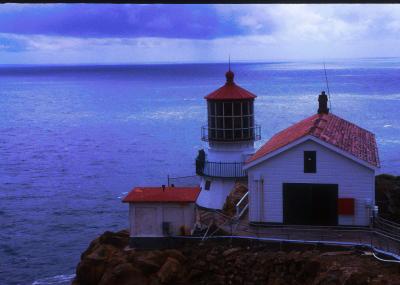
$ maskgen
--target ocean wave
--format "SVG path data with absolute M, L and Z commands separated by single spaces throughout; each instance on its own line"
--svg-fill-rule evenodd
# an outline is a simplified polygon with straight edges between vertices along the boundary
M 61 274 L 63 275 L 58 275 L 41 279 L 37 280 L 32 283 L 32 285 L 52 285 L 59 284 L 57 285 L 64 284 L 70 284 L 73 279 L 75 276 L 75 274 Z
M 388 143 L 391 144 L 400 144 L 400 140 L 392 139 L 383 139 L 380 141 L 384 144 Z
M 188 107 L 182 110 L 171 110 L 155 111 L 145 112 L 137 114 L 131 114 L 122 119 L 125 121 L 136 120 L 167 120 L 171 119 L 178 120 L 187 120 L 193 118 L 195 118 L 201 114 L 201 109 L 202 111 L 203 106 L 191 106 L 193 107 Z

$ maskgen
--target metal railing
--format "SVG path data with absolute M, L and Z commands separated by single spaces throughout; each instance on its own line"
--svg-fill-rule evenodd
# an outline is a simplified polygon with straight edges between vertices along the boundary
M 238 220 L 243 215 L 248 208 L 249 207 L 248 198 L 249 192 L 246 192 L 245 194 L 239 201 L 236 205 L 235 207 L 236 209 L 236 214 L 235 216 Z
M 217 162 L 203 161 L 196 159 L 196 174 L 203 176 L 215 177 L 232 178 L 242 178 L 247 176 L 246 172 L 243 170 L 244 162 Z
M 378 216 L 379 217 L 374 218 L 374 228 L 394 238 L 400 239 L 400 224 L 398 224 L 389 220 L 383 218 Z
M 328 244 L 350 246 L 364 246 L 368 247 L 373 251 L 388 254 L 400 261 L 400 238 L 396 238 L 395 234 L 389 234 L 381 230 L 381 226 L 375 225 L 373 228 L 359 227 L 333 226 L 335 227 L 311 226 L 266 225 L 250 223 L 246 220 L 238 219 L 235 217 L 229 217 L 220 212 L 214 211 L 212 218 L 216 226 L 223 231 L 230 234 L 230 237 L 235 236 L 239 238 L 278 241 L 292 242 L 304 244 Z M 385 222 L 385 226 L 394 223 L 388 220 L 384 221 L 379 222 Z M 394 226 L 396 231 L 400 228 L 399 224 L 389 226 Z M 213 237 L 213 234 L 209 234 L 207 238 Z
M 201 138 L 203 141 L 232 142 L 244 141 L 255 140 L 261 140 L 261 125 L 254 125 L 253 127 L 243 128 L 212 128 L 208 126 L 202 126 L 201 131 Z

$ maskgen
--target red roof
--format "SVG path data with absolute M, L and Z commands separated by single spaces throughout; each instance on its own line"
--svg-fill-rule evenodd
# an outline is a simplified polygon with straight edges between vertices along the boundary
M 227 79 L 226 84 L 213 92 L 206 96 L 204 98 L 208 100 L 244 100 L 253 99 L 257 96 L 248 91 L 235 84 L 233 80 L 234 76 L 234 74 L 231 70 L 226 73 L 226 77 Z
M 247 163 L 258 159 L 307 135 L 311 135 L 319 139 L 339 148 L 360 159 L 379 168 L 379 161 L 377 145 L 374 134 L 364 129 L 333 114 L 316 114 L 303 120 L 276 134 L 257 151 L 247 162 Z
M 171 202 L 177 202 L 181 203 L 186 202 L 186 203 L 195 202 L 200 192 L 200 187 L 165 187 L 164 192 L 162 187 L 135 187 L 123 200 L 123 202 Z

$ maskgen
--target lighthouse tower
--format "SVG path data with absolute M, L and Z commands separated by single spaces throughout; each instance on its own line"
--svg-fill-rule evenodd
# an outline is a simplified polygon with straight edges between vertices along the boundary
M 227 197 L 234 187 L 236 181 L 246 180 L 247 176 L 243 168 L 244 162 L 250 155 L 254 153 L 254 141 L 260 139 L 260 126 L 254 124 L 254 103 L 255 95 L 234 83 L 234 74 L 230 69 L 226 74 L 226 84 L 205 97 L 207 101 L 208 125 L 202 127 L 202 140 L 208 142 L 206 150 L 200 150 L 196 162 L 196 172 L 201 178 L 201 191 L 197 201 L 197 205 L 207 208 L 214 209 L 222 209 Z

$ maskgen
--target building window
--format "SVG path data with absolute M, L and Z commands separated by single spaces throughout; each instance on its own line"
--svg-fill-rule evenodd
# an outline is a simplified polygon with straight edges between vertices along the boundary
M 205 190 L 210 190 L 211 182 L 212 181 L 206 180 L 205 185 Z
M 316 173 L 316 151 L 304 151 L 304 173 Z

